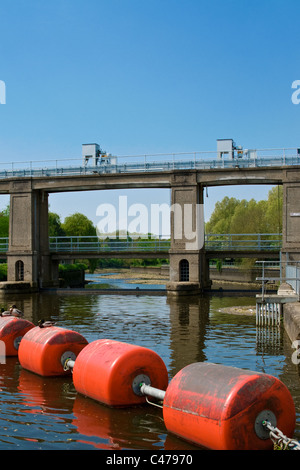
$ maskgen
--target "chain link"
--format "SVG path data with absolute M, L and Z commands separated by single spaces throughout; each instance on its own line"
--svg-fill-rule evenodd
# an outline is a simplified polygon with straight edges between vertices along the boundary
M 300 444 L 298 441 L 291 439 L 286 436 L 276 427 L 272 426 L 272 424 L 268 421 L 266 420 L 262 422 L 262 425 L 268 429 L 270 435 L 270 439 L 272 440 L 274 445 L 274 449 L 287 450 L 300 450 Z

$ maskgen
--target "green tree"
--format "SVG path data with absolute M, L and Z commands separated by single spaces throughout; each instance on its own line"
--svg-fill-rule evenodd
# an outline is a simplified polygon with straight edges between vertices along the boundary
M 0 212 L 0 237 L 8 237 L 9 235 L 9 215 L 5 215 L 5 213 L 4 212 Z
M 231 220 L 230 233 L 242 234 L 243 233 L 253 234 L 258 233 L 264 233 L 268 230 L 265 218 L 265 214 L 267 207 L 267 201 L 258 201 L 258 202 L 253 199 L 249 200 L 251 201 L 242 200 L 236 208 L 233 215 Z
M 73 215 L 66 217 L 62 226 L 66 236 L 76 236 L 80 237 L 80 241 L 84 241 L 88 242 L 89 239 L 85 239 L 85 237 L 92 236 L 96 236 L 96 229 L 91 221 L 84 214 L 78 213 L 73 214 Z M 90 272 L 93 273 L 99 263 L 98 259 L 88 259 L 89 269 Z
M 49 217 L 48 221 L 49 227 L 49 236 L 65 236 L 65 233 L 62 227 L 60 217 L 58 214 L 51 212 L 49 212 Z
M 210 219 L 206 224 L 206 233 L 213 233 L 218 234 L 229 233 L 233 234 L 248 233 L 282 233 L 282 213 L 283 195 L 282 186 L 272 187 L 268 194 L 268 199 L 259 201 L 252 199 L 248 201 L 245 199 L 241 200 L 225 197 L 221 202 L 217 202 Z
M 264 217 L 268 228 L 267 231 L 270 233 L 282 233 L 282 220 L 283 214 L 282 216 L 283 198 L 283 186 L 278 186 L 271 189 L 268 194 L 268 202 L 265 215 Z
M 220 202 L 216 203 L 214 211 L 209 221 L 206 225 L 206 233 L 221 234 L 231 234 L 230 239 L 233 241 L 241 236 L 234 237 L 234 234 L 248 234 L 245 239 L 241 238 L 240 245 L 247 245 L 251 239 L 256 239 L 255 234 L 274 234 L 282 232 L 282 213 L 283 195 L 282 186 L 272 187 L 268 194 L 268 199 L 259 201 L 252 199 L 248 201 L 246 199 L 240 200 L 226 197 Z M 254 265 L 255 260 L 248 259 L 244 259 L 241 264 L 249 267 Z M 271 241 L 279 239 L 277 235 L 273 236 L 267 235 L 261 239 Z
M 227 233 L 231 233 L 231 221 L 234 214 L 236 208 L 240 203 L 239 199 L 234 198 L 230 198 L 226 196 L 221 202 L 217 202 L 215 206 L 214 210 L 209 221 L 207 222 L 206 227 L 206 233 L 214 233 L 218 234 Z
M 0 237 L 4 237 L 5 238 L 9 236 L 9 219 L 10 205 L 8 204 L 5 209 L 3 209 L 0 213 Z
M 91 221 L 84 215 L 80 213 L 75 213 L 65 218 L 64 223 L 61 225 L 64 231 L 67 236 L 92 236 L 96 235 L 96 229 Z

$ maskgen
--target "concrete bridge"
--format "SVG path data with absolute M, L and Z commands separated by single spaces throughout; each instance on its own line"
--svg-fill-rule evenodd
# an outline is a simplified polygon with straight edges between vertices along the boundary
M 210 254 L 209 249 L 199 241 L 203 235 L 204 226 L 199 226 L 199 208 L 204 202 L 203 193 L 206 187 L 217 186 L 258 184 L 283 186 L 283 227 L 281 247 L 281 260 L 300 261 L 300 155 L 299 148 L 266 152 L 261 157 L 258 150 L 241 159 L 232 156 L 227 160 L 222 156 L 204 156 L 199 153 L 192 154 L 192 158 L 185 158 L 181 155 L 162 156 L 150 160 L 146 158 L 131 163 L 126 156 L 127 163 L 96 165 L 90 167 L 86 165 L 62 166 L 57 163 L 44 168 L 35 168 L 32 162 L 19 168 L 0 169 L 0 194 L 10 194 L 10 229 L 7 255 L 8 271 L 8 282 L 28 281 L 37 288 L 55 285 L 58 277 L 58 253 L 55 257 L 50 251 L 48 233 L 48 197 L 50 193 L 110 189 L 147 188 L 170 188 L 172 205 L 182 210 L 171 212 L 171 239 L 168 253 L 170 261 L 170 282 L 167 287 L 172 292 L 191 289 L 198 291 L 209 285 L 208 261 Z M 191 240 L 191 233 L 178 233 L 184 222 L 183 218 L 185 204 L 191 207 L 191 232 L 197 235 Z

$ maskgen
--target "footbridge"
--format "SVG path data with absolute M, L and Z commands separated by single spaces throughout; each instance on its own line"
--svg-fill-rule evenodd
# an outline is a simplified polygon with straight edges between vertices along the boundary
M 146 240 L 132 239 L 121 240 L 119 239 L 101 239 L 96 236 L 82 237 L 75 236 L 71 237 L 49 237 L 49 248 L 53 259 L 100 258 L 160 258 L 165 259 L 169 258 L 169 252 L 171 248 L 171 240 L 159 238 L 154 238 Z M 211 259 L 216 258 L 239 258 L 250 257 L 263 259 L 268 258 L 274 258 L 278 259 L 282 243 L 282 234 L 205 234 L 205 244 L 206 256 Z
M 49 236 L 49 249 L 52 259 L 65 260 L 71 259 L 94 258 L 140 258 L 160 258 L 165 259 L 169 258 L 169 251 L 171 247 L 171 240 L 162 238 L 152 238 L 147 240 L 137 239 L 102 239 L 97 236 Z M 274 258 L 278 259 L 282 244 L 282 234 L 254 234 L 250 234 L 205 234 L 205 242 L 206 256 L 211 259 L 218 258 L 242 258 L 246 257 L 261 258 Z M 0 239 L 0 258 L 6 258 L 9 247 L 9 237 L 4 237 Z
M 209 284 L 208 264 L 209 258 L 241 256 L 272 257 L 280 253 L 282 259 L 300 260 L 300 149 L 286 149 L 242 150 L 234 146 L 231 138 L 218 143 L 218 152 L 196 152 L 175 154 L 147 155 L 112 157 L 98 150 L 97 143 L 84 146 L 83 158 L 76 160 L 0 163 L 0 194 L 10 194 L 10 230 L 7 248 L 2 255 L 7 257 L 8 271 L 8 282 L 28 281 L 39 288 L 56 284 L 58 277 L 58 261 L 65 256 L 75 258 L 85 253 L 85 257 L 116 256 L 170 257 L 170 284 L 173 290 L 181 289 L 189 283 L 199 289 Z M 72 247 L 67 240 L 60 240 L 60 244 L 48 237 L 48 198 L 50 193 L 131 188 L 169 188 L 171 193 L 171 205 L 179 207 L 179 211 L 170 213 L 171 233 L 169 244 L 140 247 L 137 241 L 130 246 L 125 244 L 107 247 L 103 245 L 85 246 L 78 240 L 76 252 L 76 240 L 72 237 Z M 205 203 L 204 192 L 207 187 L 223 186 L 225 196 L 227 185 L 279 185 L 283 185 L 283 229 L 279 239 L 270 240 L 265 244 L 252 234 L 247 243 L 245 238 L 222 238 L 206 236 L 204 245 L 198 242 L 203 227 L 199 225 L 199 207 Z M 195 239 L 192 243 L 190 235 L 184 232 L 178 237 L 178 231 L 182 228 L 185 205 L 192 207 L 190 215 L 191 232 L 195 234 Z

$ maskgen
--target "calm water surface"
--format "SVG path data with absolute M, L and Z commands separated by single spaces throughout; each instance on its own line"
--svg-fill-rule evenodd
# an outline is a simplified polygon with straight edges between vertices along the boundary
M 219 310 L 228 306 L 254 305 L 254 297 L 192 297 L 181 300 L 171 300 L 166 296 L 136 295 L 116 295 L 91 293 L 85 294 L 72 292 L 65 294 L 45 293 L 1 298 L 4 307 L 13 302 L 23 310 L 26 318 L 36 324 L 40 318 L 56 320 L 57 325 L 78 331 L 90 342 L 100 338 L 108 338 L 141 345 L 155 350 L 165 362 L 171 378 L 186 365 L 200 361 L 214 362 L 272 374 L 284 382 L 292 393 L 297 411 L 297 426 L 294 438 L 300 441 L 300 386 L 298 369 L 291 361 L 292 347 L 283 330 L 270 332 L 256 329 L 254 317 L 224 314 Z M 113 410 L 80 395 L 75 390 L 71 378 L 42 378 L 21 368 L 17 358 L 8 358 L 6 364 L 0 364 L 0 450 L 8 449 L 79 450 L 99 449 L 112 450 L 122 449 L 169 450 L 188 450 L 197 448 L 168 434 L 163 422 L 161 409 L 148 405 L 131 409 Z

